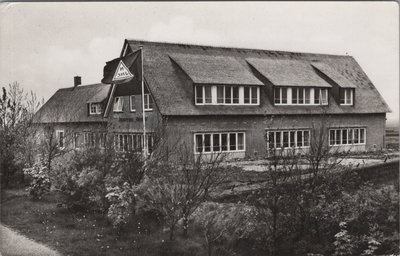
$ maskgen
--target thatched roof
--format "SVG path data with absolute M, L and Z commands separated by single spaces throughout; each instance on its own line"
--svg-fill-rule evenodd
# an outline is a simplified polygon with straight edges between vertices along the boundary
M 103 102 L 107 99 L 110 89 L 110 85 L 102 84 L 93 84 L 91 85 L 81 86 L 59 89 L 39 110 L 35 115 L 35 122 L 45 123 L 62 122 L 102 122 L 107 120 L 103 118 L 103 115 L 89 115 L 88 106 L 88 102 Z
M 330 66 L 324 63 L 317 62 L 313 62 L 312 65 L 313 66 L 323 73 L 328 77 L 333 80 L 336 84 L 343 88 L 356 88 L 356 85 L 349 80 L 334 69 Z
M 252 66 L 266 78 L 275 86 L 290 86 L 313 87 L 331 87 L 331 85 L 321 78 L 313 69 L 309 61 L 305 60 L 272 59 L 260 58 L 246 58 L 246 61 Z
M 196 115 L 255 115 L 290 114 L 306 114 L 321 113 L 321 108 L 314 106 L 274 106 L 263 85 L 260 106 L 195 106 L 193 99 L 193 82 L 181 75 L 181 68 L 170 56 L 181 54 L 202 56 L 209 59 L 227 57 L 235 60 L 248 70 L 252 70 L 246 59 L 285 60 L 295 60 L 305 63 L 310 63 L 318 62 L 327 65 L 356 86 L 355 103 L 354 107 L 341 107 L 330 95 L 328 113 L 336 114 L 357 113 L 384 113 L 390 111 L 387 105 L 365 73 L 353 57 L 349 56 L 319 54 L 287 52 L 251 49 L 229 48 L 193 45 L 130 40 L 126 40 L 125 44 L 133 51 L 143 45 L 144 63 L 144 76 L 150 90 L 161 113 L 166 116 L 171 115 L 191 116 Z M 198 68 L 206 68 L 206 66 L 199 66 Z M 220 73 L 225 72 L 221 68 Z
M 176 62 L 195 84 L 216 84 L 239 85 L 263 85 L 263 83 L 255 77 L 247 67 L 239 63 L 235 58 L 227 56 L 211 56 L 205 55 L 183 54 L 169 54 L 170 57 Z

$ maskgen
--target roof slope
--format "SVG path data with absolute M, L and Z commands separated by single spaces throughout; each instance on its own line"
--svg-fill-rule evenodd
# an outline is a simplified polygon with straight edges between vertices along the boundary
M 247 58 L 246 61 L 262 74 L 266 78 L 273 84 L 277 86 L 291 86 L 314 87 L 332 87 L 315 72 L 309 62 L 310 61 L 298 60 L 277 59 L 255 58 Z
M 351 82 L 339 73 L 330 67 L 330 66 L 323 63 L 321 63 L 315 62 L 317 63 L 312 63 L 312 65 L 334 81 L 337 84 L 341 87 L 344 88 L 356 88 L 356 86 Z
M 390 111 L 387 105 L 367 76 L 353 57 L 348 56 L 286 52 L 250 49 L 228 48 L 180 44 L 165 43 L 130 40 L 125 41 L 133 51 L 143 45 L 144 65 L 144 77 L 162 115 L 259 115 L 282 114 L 304 114 L 321 113 L 321 108 L 314 106 L 274 106 L 270 101 L 265 92 L 262 93 L 261 106 L 195 106 L 193 102 L 193 88 L 187 85 L 178 73 L 176 65 L 170 57 L 179 54 L 209 56 L 206 58 L 223 57 L 228 57 L 235 60 L 252 73 L 246 59 L 255 58 L 269 60 L 294 60 L 311 63 L 318 62 L 327 65 L 356 86 L 355 107 L 342 107 L 337 105 L 336 101 L 331 98 L 326 112 L 334 114 L 355 113 L 382 113 Z
M 98 122 L 105 121 L 102 115 L 88 115 L 88 107 L 87 103 L 96 99 L 101 101 L 106 99 L 111 85 L 101 84 L 93 84 L 91 85 L 81 86 L 59 89 L 39 110 L 35 115 L 35 122 L 45 123 L 60 122 Z
M 182 54 L 168 54 L 182 69 L 191 79 L 195 84 L 221 84 L 244 85 L 263 85 L 263 83 L 256 78 L 252 73 L 238 62 L 235 58 L 227 56 L 212 56 L 204 55 Z

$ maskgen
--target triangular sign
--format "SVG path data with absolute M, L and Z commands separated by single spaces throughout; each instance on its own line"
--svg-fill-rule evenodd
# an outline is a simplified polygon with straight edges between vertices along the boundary
M 113 81 L 123 80 L 125 79 L 132 78 L 133 76 L 133 75 L 128 68 L 127 68 L 122 60 L 120 60 L 120 61 L 117 68 L 113 78 Z

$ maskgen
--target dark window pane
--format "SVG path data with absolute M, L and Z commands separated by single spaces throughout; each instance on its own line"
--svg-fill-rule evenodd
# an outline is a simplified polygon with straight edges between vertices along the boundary
M 340 104 L 345 104 L 345 94 L 344 96 L 345 92 L 344 94 L 344 89 L 340 89 Z
M 304 104 L 304 88 L 298 88 L 299 98 L 299 99 L 298 103 L 300 104 Z
M 211 134 L 204 134 L 204 151 L 206 152 L 210 152 L 211 150 Z
M 310 88 L 305 88 L 305 102 L 303 103 L 307 104 L 310 104 Z
M 290 131 L 290 147 L 295 147 L 295 131 Z
M 304 131 L 304 146 L 309 146 L 310 144 L 310 131 Z
M 314 104 L 320 104 L 320 89 L 316 88 L 314 90 Z
M 225 86 L 225 103 L 230 104 L 232 101 L 231 97 L 232 99 L 231 88 L 233 87 L 227 86 Z
M 227 134 L 225 133 L 223 134 L 221 134 L 221 143 L 222 151 L 227 151 L 228 149 L 228 145 L 227 147 L 228 143 Z
M 282 104 L 287 104 L 287 88 L 281 88 L 282 90 Z
M 231 103 L 238 104 L 239 102 L 239 87 L 235 86 L 233 88 L 232 86 L 233 94 L 233 102 Z
M 280 100 L 280 88 L 275 88 L 274 91 L 274 102 L 275 104 L 279 104 L 281 103 Z
M 341 130 L 336 130 L 336 134 L 335 143 L 336 145 L 340 145 L 341 143 Z
M 203 145 L 202 139 L 202 135 L 198 134 L 196 136 L 196 152 L 201 152 L 203 151 L 203 147 L 202 143 Z
M 361 128 L 360 131 L 360 143 L 365 143 L 365 129 Z
M 330 130 L 329 137 L 329 139 L 330 145 L 334 145 L 335 143 L 335 130 Z
M 229 140 L 230 150 L 236 150 L 236 134 L 234 133 L 230 133 L 229 136 Z
M 297 100 L 298 96 L 298 88 L 292 88 L 292 104 L 297 104 L 298 102 L 298 98 Z
M 220 134 L 213 134 L 213 151 L 216 152 L 220 151 Z
M 203 103 L 203 87 L 201 86 L 196 86 L 196 103 L 200 103 L 199 104 Z
M 244 133 L 238 133 L 238 150 L 244 150 Z
M 355 129 L 354 130 L 354 143 L 359 143 L 359 129 L 357 128 Z
M 250 102 L 250 87 L 245 86 L 244 89 L 244 102 L 245 104 L 249 104 Z
M 205 86 L 205 103 L 212 103 L 211 87 L 212 86 Z
M 217 103 L 221 104 L 224 103 L 224 99 L 223 95 L 224 91 L 224 87 L 222 86 L 218 86 L 217 89 Z
M 276 148 L 280 148 L 282 147 L 281 142 L 281 136 L 282 132 L 280 131 L 276 131 L 278 132 L 274 132 L 276 133 L 276 138 L 275 136 L 276 142 Z
M 303 145 L 303 131 L 297 131 L 297 147 L 302 147 Z
M 342 129 L 342 144 L 347 144 L 347 129 Z
M 287 131 L 284 131 L 283 134 L 283 147 L 285 148 L 289 146 L 289 135 Z
M 274 136 L 275 132 L 268 132 L 268 146 L 271 150 L 272 149 L 275 147 L 274 142 Z

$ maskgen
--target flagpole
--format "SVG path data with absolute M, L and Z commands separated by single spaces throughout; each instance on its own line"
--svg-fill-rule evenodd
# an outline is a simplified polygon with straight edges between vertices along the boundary
M 146 159 L 148 152 L 148 148 L 146 136 L 146 122 L 145 113 L 144 94 L 144 87 L 143 62 L 143 46 L 140 47 L 141 55 L 141 78 L 142 96 L 142 108 L 143 126 L 143 154 Z

